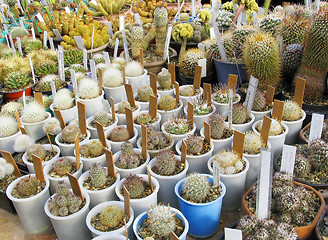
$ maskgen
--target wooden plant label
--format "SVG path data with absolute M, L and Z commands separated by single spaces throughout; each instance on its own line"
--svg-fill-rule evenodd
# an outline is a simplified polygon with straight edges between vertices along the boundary
M 148 179 L 151 190 L 151 192 L 154 192 L 154 188 L 152 182 L 152 178 L 149 170 L 148 163 L 147 166 L 147 171 Z
M 252 76 L 251 75 L 248 88 L 246 98 L 244 104 L 245 105 L 248 112 L 250 112 L 252 110 L 254 102 L 256 92 L 258 83 L 258 79 Z
M 181 161 L 184 165 L 184 167 L 186 163 L 187 151 L 187 146 L 185 142 L 186 141 L 182 141 L 181 150 Z
M 157 103 L 158 99 L 157 101 L 158 98 L 153 95 L 150 95 L 149 104 L 149 115 L 153 118 L 155 118 L 157 115 Z
M 274 97 L 275 92 L 275 88 L 269 85 L 268 85 L 266 93 L 266 103 L 268 104 L 272 104 Z
M 272 119 L 268 118 L 270 117 L 264 116 L 262 125 L 261 136 L 262 139 L 266 146 L 268 144 L 268 140 L 270 135 L 270 131 Z
M 83 103 L 77 102 L 78 111 L 78 115 L 79 127 L 82 134 L 87 134 L 86 119 L 86 114 L 85 105 Z
M 45 182 L 45 180 L 42 164 L 41 159 L 37 156 L 33 154 L 32 155 L 32 159 L 35 172 L 35 174 L 36 178 L 42 182 Z
M 170 233 L 170 240 L 179 240 L 178 236 L 172 231 Z
M 180 103 L 180 96 L 179 85 L 176 81 L 174 84 L 176 93 L 176 101 L 179 105 Z
M 296 81 L 295 88 L 294 101 L 298 103 L 301 108 L 302 108 L 304 93 L 304 92 L 306 81 L 305 79 L 298 77 L 297 76 Z
M 122 66 L 123 82 L 125 85 L 127 83 L 126 78 L 125 70 L 125 66 Z
M 323 128 L 324 120 L 324 115 L 322 114 L 313 113 L 311 122 L 309 138 L 308 142 L 310 145 L 312 141 L 316 139 L 321 139 L 322 132 Z
M 218 161 L 214 160 L 213 161 L 213 185 L 218 186 L 220 183 L 220 165 Z
M 17 124 L 19 128 L 23 126 L 22 125 L 19 114 L 18 110 L 16 110 L 15 115 L 15 119 L 16 117 Z
M 84 201 L 84 197 L 83 197 L 81 189 L 77 178 L 69 173 L 67 173 L 67 175 L 69 179 L 72 189 L 74 194 L 82 199 L 82 201 Z
M 237 86 L 237 84 L 238 76 L 233 74 L 229 74 L 228 81 L 228 89 L 230 89 L 235 90 Z
M 281 121 L 282 119 L 283 111 L 284 103 L 283 101 L 275 100 L 274 101 L 274 102 L 272 114 L 272 118 L 276 119 L 277 121 Z
M 150 87 L 152 88 L 154 95 L 157 95 L 157 75 L 153 74 L 154 73 L 149 73 L 150 79 Z
M 113 155 L 111 151 L 106 148 L 105 149 L 106 163 L 107 167 L 107 171 L 109 176 L 116 178 L 115 168 L 114 166 Z
M 196 89 L 200 89 L 201 81 L 202 67 L 198 65 L 195 66 L 195 71 L 194 78 L 193 87 Z
M 225 236 L 225 240 L 242 240 L 242 231 L 238 229 L 224 228 Z
M 240 159 L 241 158 L 243 157 L 244 145 L 245 138 L 245 134 L 238 131 L 234 130 L 233 147 L 233 149 L 232 150 L 239 155 Z
M 34 92 L 34 97 L 36 102 L 43 106 L 43 101 L 42 92 Z
M 280 172 L 285 172 L 290 174 L 293 175 L 294 170 L 295 160 L 297 148 L 296 146 L 285 145 L 283 146 L 282 157 Z
M 115 103 L 113 97 L 110 97 L 111 112 L 112 116 L 112 120 L 115 121 L 116 119 L 115 107 Z
M 28 134 L 25 128 L 23 127 L 19 127 L 20 130 L 22 134 L 27 135 L 28 135 Z
M 130 210 L 130 195 L 128 191 L 124 185 L 123 186 L 124 205 L 124 209 L 125 213 L 129 216 L 131 215 Z
M 125 236 L 126 240 L 129 240 L 129 237 L 127 224 L 125 218 L 124 220 L 125 232 Z
M 127 97 L 129 104 L 130 102 L 131 107 L 135 107 L 136 105 L 135 106 L 135 101 L 133 92 L 132 85 L 130 84 L 124 84 Z
M 60 110 L 56 109 L 54 109 L 54 112 L 56 117 L 59 121 L 62 129 L 63 129 L 67 126 L 66 125 Z
M 142 125 L 142 155 L 144 159 L 147 159 L 147 149 L 148 141 L 147 136 L 148 138 L 147 134 L 148 136 L 147 131 L 147 127 L 144 125 Z
M 50 139 L 48 132 L 45 130 L 46 135 L 49 143 L 51 147 L 52 151 L 55 157 L 56 153 L 54 150 L 53 145 Z
M 98 137 L 100 141 L 106 149 L 107 147 L 107 143 L 105 135 L 103 126 L 98 122 L 96 120 L 95 124 L 96 122 L 97 134 L 98 132 Z
M 14 170 L 13 174 L 18 177 L 21 177 L 22 175 L 18 168 L 18 167 L 14 159 L 13 158 L 11 153 L 6 151 L 1 150 L 1 154 L 2 156 L 7 162 L 8 163 L 12 164 L 14 166 Z
M 129 135 L 131 139 L 134 135 L 134 127 L 133 114 L 131 108 L 127 108 L 126 106 L 125 110 L 126 120 L 127 127 L 129 134 Z
M 175 81 L 176 76 L 175 71 L 175 65 L 171 63 L 169 63 L 168 66 L 168 70 L 171 75 L 171 82 L 174 86 L 176 79 Z
M 76 160 L 76 169 L 78 170 L 80 167 L 81 162 L 80 158 L 80 154 L 79 139 L 79 134 L 77 134 L 74 141 L 75 146 Z
M 144 69 L 144 53 L 142 48 L 140 48 L 140 63 L 142 67 L 143 71 Z
M 39 36 L 39 33 L 37 25 L 35 21 L 33 21 L 33 27 L 35 35 Z
M 103 71 L 100 67 L 98 70 L 98 81 L 99 91 L 99 95 L 103 94 L 102 93 L 103 83 Z
M 193 128 L 194 120 L 194 105 L 192 103 L 188 102 L 187 114 L 187 118 L 190 128 Z
M 208 142 L 211 146 L 211 129 L 210 124 L 209 124 L 206 122 L 204 122 L 204 129 L 205 141 Z
M 209 107 L 212 103 L 212 88 L 211 84 L 205 83 L 203 84 L 204 92 L 204 99 L 207 103 L 207 104 Z

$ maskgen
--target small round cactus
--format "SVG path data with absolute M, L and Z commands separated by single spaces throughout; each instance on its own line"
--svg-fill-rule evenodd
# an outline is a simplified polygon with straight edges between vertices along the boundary
M 40 122 L 46 119 L 47 117 L 46 111 L 45 110 L 43 106 L 35 102 L 32 102 L 25 107 L 22 113 L 21 120 L 26 123 L 35 123 Z
M 118 58 L 114 58 L 112 61 L 112 63 L 119 64 L 122 66 L 125 66 L 126 64 L 126 59 L 121 57 L 116 57 Z
M 133 147 L 133 145 L 129 142 L 128 141 L 124 142 L 121 146 L 121 150 L 123 155 L 124 154 L 130 156 L 134 154 Z
M 5 116 L 0 116 L 0 138 L 3 138 L 11 136 L 18 132 L 18 125 L 16 121 L 13 117 Z
M 109 115 L 108 113 L 104 111 L 101 111 L 94 114 L 94 121 L 98 122 L 99 123 L 103 126 L 106 127 L 110 124 L 111 120 Z
M 235 174 L 243 170 L 244 169 L 244 165 L 242 161 L 239 156 L 235 153 L 231 151 L 222 151 L 220 152 L 214 156 L 214 161 L 217 161 L 220 165 L 220 171 L 223 175 L 224 174 L 230 175 Z
M 149 113 L 145 113 L 147 112 L 143 113 L 142 113 L 136 117 L 136 123 L 140 125 L 147 125 L 152 119 L 152 118 Z
M 142 86 L 138 88 L 137 93 L 137 97 L 139 101 L 144 102 L 148 102 L 151 94 L 153 94 L 153 89 L 149 86 Z
M 325 170 L 326 161 L 328 154 L 328 144 L 321 140 L 317 139 L 317 140 L 312 141 L 310 145 L 308 150 L 310 158 L 310 162 L 312 167 L 317 170 L 320 170 L 323 166 Z
M 44 123 L 43 128 L 44 131 L 51 135 L 57 135 L 61 130 L 61 128 L 60 123 L 58 119 L 53 117 L 54 118 L 50 118 L 47 122 Z
M 283 112 L 283 114 L 282 119 L 285 121 L 296 121 L 302 118 L 302 110 L 300 106 L 295 101 L 289 100 L 284 103 Z
M 70 159 L 65 157 L 61 157 L 54 162 L 52 166 L 52 170 L 59 175 L 65 175 L 70 172 L 71 172 L 72 168 L 73 168 L 73 164 L 71 160 Z
M 173 175 L 176 169 L 177 163 L 174 152 L 170 150 L 162 150 L 157 156 L 156 166 L 158 173 L 162 174 L 160 175 L 168 176 Z
M 73 107 L 74 107 L 74 99 L 72 93 L 72 92 L 65 88 L 61 89 L 60 89 L 54 97 L 53 105 L 55 109 L 64 110 L 69 109 Z
M 35 144 L 31 146 L 27 149 L 26 153 L 27 157 L 28 160 L 32 162 L 33 161 L 32 156 L 32 155 L 36 155 L 38 157 L 42 160 L 46 157 L 46 151 L 44 147 L 40 144 Z
M 163 205 L 156 205 L 158 206 L 152 207 L 152 211 L 147 211 L 148 215 L 149 223 L 149 228 L 151 232 L 161 237 L 169 236 L 171 231 L 174 231 L 176 228 L 176 222 L 174 216 L 175 214 L 171 212 L 171 208 Z
M 123 211 L 118 207 L 116 206 L 108 206 L 102 210 L 99 215 L 99 219 L 101 224 L 109 228 L 114 228 L 116 227 L 123 221 L 124 215 Z
M 224 119 L 220 114 L 221 113 L 215 113 L 209 117 L 209 122 L 211 129 L 211 138 L 216 139 L 222 139 L 225 133 L 226 127 Z
M 281 134 L 284 130 L 283 125 L 282 127 L 281 123 L 274 119 L 272 119 L 271 123 L 270 132 L 270 136 L 276 136 Z M 261 120 L 256 127 L 259 132 L 261 132 L 262 128 L 263 120 Z
M 177 103 L 174 97 L 172 96 L 171 96 L 168 95 L 164 96 L 160 98 L 158 106 L 159 110 L 161 110 L 168 111 L 173 110 L 177 107 Z
M 17 191 L 21 197 L 29 197 L 36 194 L 38 190 L 38 186 L 40 185 L 40 181 L 35 177 L 33 176 L 29 176 L 21 179 L 18 183 L 16 187 L 17 187 Z
M 142 75 L 143 73 L 143 69 L 141 64 L 140 63 L 135 61 L 130 61 L 132 62 L 127 63 L 125 69 L 125 73 L 127 77 L 137 77 Z
M 96 65 L 100 63 L 105 63 L 105 60 L 103 55 L 101 54 L 95 54 L 94 56 L 93 54 L 92 60 L 94 60 Z
M 98 97 L 99 95 L 100 90 L 97 81 L 87 78 L 85 78 L 81 80 L 79 85 L 78 88 L 78 96 L 83 99 L 90 99 Z
M 125 114 L 125 109 L 126 107 L 130 108 L 131 106 L 129 102 L 123 101 L 119 103 L 118 106 L 117 113 L 121 114 Z
M 69 125 L 65 127 L 62 131 L 62 139 L 66 142 L 70 144 L 74 143 L 74 142 L 76 135 L 82 134 L 81 133 L 79 127 L 77 125 L 73 124 L 74 125 Z
M 160 71 L 162 72 L 158 73 L 157 78 L 159 86 L 161 90 L 166 90 L 170 89 L 172 85 L 171 80 L 171 74 L 167 71 Z
M 263 93 L 259 90 L 257 90 L 255 94 L 254 103 L 252 109 L 254 111 L 258 111 L 260 112 L 265 110 L 266 105 L 266 101 Z
M 27 148 L 33 145 L 34 144 L 34 140 L 29 136 L 24 134 L 20 135 L 15 139 L 14 147 L 13 145 L 15 151 L 18 152 L 25 152 Z
M 199 136 L 191 135 L 189 135 L 185 141 L 185 142 L 187 146 L 187 154 L 192 155 L 194 155 L 201 154 L 203 150 L 204 146 L 204 141 L 203 137 Z
M 16 112 L 17 110 L 20 116 L 23 110 L 24 106 L 22 103 L 11 101 L 2 106 L 0 114 L 2 116 L 14 117 Z
M 248 117 L 247 111 L 245 107 L 245 106 L 241 105 L 243 104 L 238 103 L 234 105 L 233 104 L 232 115 L 232 123 L 235 124 L 241 124 L 245 123 Z
M 104 150 L 105 148 L 101 141 L 99 140 L 92 140 L 88 145 L 89 152 L 91 157 L 96 157 L 100 156 L 104 154 Z
M 194 96 L 196 94 L 195 89 L 194 87 L 190 85 L 188 85 L 180 87 L 180 95 L 183 96 Z
M 126 141 L 130 139 L 130 136 L 128 130 L 126 126 L 118 126 L 111 130 L 109 137 L 110 140 L 114 142 L 122 142 Z
M 296 154 L 295 161 L 294 172 L 295 176 L 300 177 L 307 177 L 311 170 L 311 165 L 308 159 L 302 155 L 300 154 Z
M 201 175 L 197 173 L 191 173 L 186 179 L 182 187 L 182 191 L 181 194 L 183 194 L 186 198 L 189 201 L 197 203 L 201 203 L 205 201 L 210 191 L 210 184 L 206 177 Z
M 259 135 L 252 131 L 250 131 L 245 133 L 244 150 L 244 152 L 248 154 L 255 155 L 260 153 L 260 150 L 262 146 L 262 141 L 260 135 Z
M 122 85 L 123 83 L 123 75 L 121 71 L 115 68 L 111 67 L 107 69 L 106 69 L 103 74 L 103 85 L 106 87 L 118 87 Z
M 123 187 L 124 185 L 128 191 L 132 200 L 133 199 L 141 198 L 145 189 L 145 184 L 144 180 L 140 177 L 135 175 L 129 175 L 125 180 L 123 183 Z
M 94 164 L 90 170 L 90 173 L 91 183 L 94 187 L 99 188 L 105 185 L 105 184 L 107 180 L 107 174 L 106 169 L 101 166 L 99 165 L 101 164 Z

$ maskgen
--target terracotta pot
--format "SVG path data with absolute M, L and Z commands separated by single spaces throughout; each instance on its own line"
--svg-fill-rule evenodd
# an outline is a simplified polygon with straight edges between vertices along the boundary
M 300 133 L 299 138 L 300 143 L 304 143 L 307 144 L 308 142 L 308 138 L 305 137 L 305 132 L 310 128 L 311 124 L 311 123 L 312 122 L 308 123 L 305 127 L 301 129 Z
M 295 185 L 302 186 L 312 191 L 319 197 L 321 204 L 320 208 L 316 216 L 311 224 L 305 226 L 297 227 L 295 229 L 300 239 L 304 240 L 309 238 L 317 223 L 325 207 L 325 202 L 323 198 L 319 192 L 310 186 L 301 183 L 295 182 L 294 183 Z M 244 195 L 242 199 L 242 208 L 241 210 L 244 215 L 253 215 L 255 214 L 251 213 L 247 206 L 246 201 L 246 196 L 248 196 L 255 185 L 255 183 Z
M 320 230 L 321 226 L 322 223 L 326 215 L 328 208 L 328 204 L 324 209 L 324 210 L 321 215 L 317 224 L 315 228 L 315 232 L 317 237 L 319 240 L 323 240 L 323 237 Z

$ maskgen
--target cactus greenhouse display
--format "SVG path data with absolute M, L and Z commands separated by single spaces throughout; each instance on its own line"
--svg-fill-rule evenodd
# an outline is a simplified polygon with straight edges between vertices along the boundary
M 46 185 L 46 183 L 39 180 L 34 176 L 29 175 L 27 176 L 22 178 L 18 183 L 13 190 L 11 194 L 16 198 L 20 199 L 29 198 L 34 196 L 41 192 L 45 187 Z
M 96 163 L 94 164 L 93 164 L 90 170 L 89 175 L 84 181 L 83 183 L 83 187 L 88 190 L 95 191 L 105 189 L 113 185 L 116 180 L 117 179 L 107 174 L 107 170 L 103 167 Z
M 115 161 L 115 166 L 122 169 L 130 169 L 138 167 L 144 163 L 147 160 L 143 158 L 142 154 L 138 154 L 134 152 L 132 144 L 128 142 L 124 142 L 121 146 L 121 153 L 118 158 L 116 162 Z

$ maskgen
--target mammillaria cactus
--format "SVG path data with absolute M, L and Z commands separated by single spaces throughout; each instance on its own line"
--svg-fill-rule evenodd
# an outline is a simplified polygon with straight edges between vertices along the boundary
M 323 141 L 318 139 L 316 140 L 315 140 L 310 143 L 309 150 L 310 162 L 312 167 L 317 170 L 327 169 L 326 164 L 326 162 L 325 164 L 328 154 L 328 144 Z
M 21 118 L 22 122 L 29 123 L 35 123 L 40 122 L 46 119 L 47 118 L 47 114 L 43 106 L 37 103 L 37 102 L 33 102 L 29 104 L 28 104 L 23 110 Z
M 142 113 L 136 117 L 136 123 L 140 125 L 146 125 L 151 122 L 152 118 L 149 113 L 145 112 L 146 113 Z
M 266 102 L 263 92 L 259 90 L 257 90 L 255 94 L 253 107 L 252 108 L 253 111 L 258 111 L 260 112 L 265 110 L 266 106 Z
M 182 118 L 178 117 L 177 118 L 169 119 L 165 128 L 166 131 L 172 134 L 176 134 L 178 135 L 185 134 L 190 131 L 191 131 L 191 129 L 187 119 L 186 118 Z
M 284 128 L 281 124 L 281 123 L 274 119 L 272 119 L 271 123 L 270 132 L 270 136 L 275 136 L 279 135 L 284 132 L 285 129 Z M 257 131 L 261 132 L 262 128 L 263 120 L 262 120 L 257 124 L 256 129 Z
M 33 176 L 29 176 L 21 179 L 18 183 L 16 187 L 18 195 L 21 198 L 27 198 L 37 194 L 40 190 L 38 189 L 41 184 L 40 180 Z
M 68 66 L 75 64 L 79 64 L 83 63 L 83 52 L 81 50 L 77 49 L 70 49 L 72 50 L 68 50 L 64 51 L 64 64 Z
M 79 127 L 77 125 L 73 124 L 74 125 L 69 125 L 65 127 L 62 131 L 62 139 L 66 142 L 70 144 L 74 143 L 74 142 L 76 135 L 81 135 L 81 133 Z
M 190 85 L 189 85 L 182 87 L 180 90 L 180 95 L 183 96 L 194 96 L 196 93 L 196 91 L 194 87 Z
M 5 116 L 0 116 L 0 138 L 3 138 L 11 136 L 18 132 L 18 125 L 16 121 L 13 117 Z
M 223 117 L 222 117 L 220 113 L 215 113 L 209 117 L 209 122 L 211 129 L 211 138 L 215 139 L 219 139 L 223 138 L 224 135 L 227 128 Z
M 177 168 L 177 160 L 176 160 L 174 152 L 170 150 L 163 150 L 156 156 L 157 160 L 155 165 L 156 169 L 156 173 L 157 172 L 161 175 L 168 176 L 173 175 Z
M 219 10 L 217 14 L 217 16 L 216 21 L 220 30 L 223 31 L 229 28 L 232 22 L 234 15 L 234 14 L 228 11 L 224 10 Z
M 125 69 L 125 73 L 127 77 L 137 77 L 142 75 L 143 73 L 143 69 L 141 64 L 139 64 L 141 63 L 136 61 L 132 61 L 128 63 L 127 62 Z
M 25 36 L 28 36 L 29 34 L 29 32 L 23 27 L 13 27 L 10 31 L 10 33 L 13 39 L 16 39 L 16 37 L 20 37 L 21 38 Z
M 174 219 L 175 214 L 171 212 L 171 208 L 163 205 L 158 205 L 154 207 L 152 207 L 152 211 L 147 211 L 149 222 L 150 222 L 149 227 L 151 231 L 151 232 L 161 237 L 169 236 L 171 231 L 174 231 L 176 227 L 176 223 L 175 218 Z
M 33 161 L 32 156 L 32 155 L 36 155 L 38 157 L 42 160 L 45 158 L 47 153 L 46 152 L 45 148 L 40 144 L 35 144 L 33 145 L 26 149 L 28 150 L 26 151 L 27 159 L 31 162 Z
M 113 67 L 110 67 L 106 69 L 103 74 L 103 83 L 105 87 L 118 87 L 122 85 L 123 83 L 123 75 L 121 71 Z
M 0 158 L 0 183 L 3 179 L 4 181 L 6 177 L 12 175 L 14 171 L 14 166 L 11 164 L 6 162 L 8 161 L 4 160 L 6 159 Z M 2 190 L 1 187 L 0 189 Z
M 41 49 L 42 47 L 42 41 L 38 40 L 40 39 L 27 38 L 23 38 L 22 41 L 22 47 L 26 53 L 28 53 L 32 51 Z
M 213 99 L 214 101 L 220 103 L 225 103 L 225 104 L 229 103 L 229 88 L 226 86 L 217 86 L 214 88 Z M 237 101 L 237 96 L 234 90 L 233 91 L 233 102 Z
M 81 80 L 78 88 L 78 97 L 84 99 L 90 99 L 95 98 L 99 96 L 99 87 L 97 81 L 87 78 L 85 78 Z
M 112 120 L 108 114 L 108 113 L 104 111 L 101 111 L 94 114 L 94 121 L 98 122 L 100 124 L 105 127 L 109 126 L 111 124 Z
M 202 153 L 205 146 L 204 138 L 200 136 L 190 135 L 188 135 L 187 140 L 186 138 L 185 142 L 187 146 L 187 154 L 191 155 L 195 155 L 200 154 Z
M 302 118 L 302 109 L 297 102 L 290 100 L 291 101 L 287 101 L 284 103 L 283 112 L 282 120 L 287 121 L 296 121 Z
M 73 96 L 73 93 L 69 90 L 65 88 L 61 89 L 61 91 L 60 89 L 54 97 L 53 105 L 55 109 L 64 110 L 72 108 L 75 104 Z
M 149 102 L 149 98 L 153 93 L 153 91 L 151 87 L 149 86 L 142 86 L 138 88 L 137 93 L 137 100 L 143 102 Z
M 65 157 L 60 157 L 62 158 L 59 158 L 53 163 L 52 168 L 53 171 L 60 176 L 64 176 L 72 171 L 74 167 L 73 168 L 73 163 L 69 158 Z
M 298 70 L 301 64 L 301 62 L 303 54 L 303 49 L 304 49 L 303 45 L 302 45 L 298 43 L 287 45 L 283 52 L 282 58 L 283 62 L 283 72 L 288 74 L 291 75 L 295 74 Z
M 104 150 L 105 147 L 103 145 L 101 141 L 97 140 L 91 140 L 89 143 L 81 146 L 81 156 L 85 158 L 94 158 L 102 155 L 105 153 Z
M 124 217 L 124 213 L 119 207 L 115 206 L 108 206 L 102 210 L 99 215 L 99 219 L 101 224 L 106 227 L 110 228 L 114 228 L 114 229 L 123 221 Z
M 279 27 L 280 23 L 281 25 L 282 20 L 281 18 L 269 15 L 267 16 L 261 20 L 260 25 L 260 29 L 266 31 L 264 32 L 270 33 L 274 35 L 275 35 L 276 31 Z
M 130 139 L 130 136 L 128 130 L 126 126 L 118 126 L 111 130 L 109 137 L 110 140 L 114 142 L 122 142 L 126 141 Z
M 17 71 L 11 73 L 5 78 L 4 82 L 4 86 L 9 89 L 11 90 L 22 89 L 26 86 L 27 86 L 30 81 L 28 74 Z
M 166 8 L 162 6 L 158 7 L 154 10 L 154 18 L 153 23 L 155 24 L 156 30 L 156 54 L 162 56 L 164 53 L 165 44 L 167 28 L 168 20 L 168 12 Z
M 145 160 L 146 159 L 143 159 L 142 155 L 136 154 L 133 150 L 133 145 L 129 142 L 124 142 L 121 146 L 121 153 L 116 162 L 115 161 L 115 166 L 122 169 L 132 169 L 137 167 L 141 165 Z
M 182 187 L 182 191 L 181 194 L 183 194 L 186 198 L 189 201 L 197 203 L 201 203 L 204 202 L 208 195 L 210 191 L 210 187 L 211 187 L 209 182 L 206 178 L 205 176 L 201 176 L 200 174 L 196 173 L 191 173 L 186 179 Z
M 263 145 L 264 145 L 262 141 L 261 136 L 252 131 L 250 131 L 245 133 L 244 150 L 245 153 L 248 154 L 255 155 L 260 153 L 260 150 Z
M 142 197 L 145 190 L 145 184 L 146 182 L 140 177 L 136 175 L 129 175 L 125 180 L 123 183 L 123 187 L 124 185 L 128 191 L 130 195 L 131 199 L 137 199 Z
M 13 145 L 15 151 L 18 152 L 25 152 L 27 148 L 33 145 L 34 144 L 34 140 L 29 136 L 24 134 L 20 135 L 15 139 L 14 147 Z
M 130 103 L 126 101 L 123 101 L 119 103 L 118 106 L 117 113 L 121 114 L 125 114 L 125 109 L 126 107 L 130 108 L 131 107 Z
M 49 62 L 44 62 L 39 65 L 35 70 L 36 75 L 39 76 L 44 76 L 52 74 L 56 74 L 58 71 L 58 64 L 55 62 L 47 61 Z
M 154 125 L 148 125 L 147 128 L 147 134 L 148 140 L 147 149 L 150 150 L 157 150 L 162 149 L 166 147 L 170 144 L 170 140 L 164 133 L 160 132 L 156 132 Z
M 162 90 L 166 90 L 170 89 L 172 85 L 171 80 L 171 74 L 167 71 L 163 71 L 163 70 L 157 74 L 157 78 L 159 86 L 159 89 Z
M 41 78 L 41 80 L 37 83 L 36 87 L 35 85 L 36 90 L 44 92 L 51 91 L 51 80 L 54 84 L 56 89 L 60 88 L 64 83 L 64 81 L 61 81 L 58 75 L 50 74 Z M 55 72 L 57 72 L 56 70 Z
M 105 60 L 103 55 L 101 54 L 95 54 L 92 56 L 92 60 L 94 60 L 96 65 L 100 63 L 105 63 Z
M 244 161 L 235 153 L 231 151 L 222 151 L 220 152 L 214 156 L 214 161 L 217 161 L 220 165 L 220 173 L 223 174 L 232 175 L 241 172 L 244 168 Z
M 194 115 L 205 115 L 210 114 L 213 110 L 213 109 L 212 105 L 208 105 L 207 101 L 205 101 L 203 97 L 198 97 L 196 98 L 191 100 L 191 102 L 194 106 Z
M 9 102 L 3 105 L 1 109 L 0 116 L 4 116 L 13 117 L 15 116 L 15 113 L 17 110 L 20 116 L 24 107 L 23 103 L 12 101 Z
M 106 169 L 101 166 L 98 164 L 94 164 L 90 170 L 90 173 L 91 183 L 94 187 L 99 188 L 105 185 L 105 184 L 107 180 L 107 174 Z
M 182 43 L 180 51 L 179 56 L 182 56 L 184 53 L 186 48 L 187 40 L 193 36 L 193 27 L 188 23 L 178 23 L 178 24 L 174 26 L 172 33 L 172 37 L 174 41 L 182 41 Z
M 245 106 L 240 103 L 236 103 L 238 104 L 234 104 L 232 110 L 232 123 L 235 124 L 242 124 L 246 122 L 248 118 L 248 114 Z
M 177 103 L 174 97 L 172 96 L 166 95 L 160 98 L 158 106 L 159 110 L 161 110 L 168 111 L 173 110 L 177 107 Z
M 295 160 L 294 171 L 294 176 L 302 178 L 308 176 L 311 170 L 311 166 L 310 162 L 307 158 L 300 154 L 296 154 Z
M 62 129 L 61 128 L 60 123 L 58 119 L 53 117 L 54 118 L 50 118 L 47 122 L 45 122 L 43 126 L 43 130 L 47 133 L 51 135 L 56 135 L 61 132 Z

